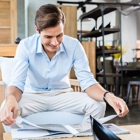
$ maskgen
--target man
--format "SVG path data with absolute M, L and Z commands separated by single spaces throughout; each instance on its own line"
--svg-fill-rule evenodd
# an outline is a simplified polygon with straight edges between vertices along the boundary
M 113 107 L 118 116 L 121 117 L 125 116 L 128 112 L 128 108 L 123 100 L 115 96 L 111 93 L 107 91 L 97 83 L 92 74 L 89 67 L 87 58 L 83 49 L 83 48 L 78 40 L 64 35 L 65 16 L 61 10 L 56 6 L 51 4 L 47 4 L 40 7 L 36 13 L 35 20 L 35 29 L 37 34 L 34 35 L 21 41 L 17 49 L 15 57 L 15 63 L 10 84 L 9 85 L 7 91 L 6 102 L 4 106 L 0 112 L 0 119 L 3 124 L 8 126 L 14 123 L 17 116 L 26 116 L 37 112 L 48 111 L 65 111 L 78 114 L 85 114 L 84 124 L 88 122 L 90 113 L 93 117 L 98 118 L 103 117 L 105 112 L 105 103 L 103 103 L 103 98 L 104 96 L 104 101 L 108 102 L 109 105 Z M 68 75 L 73 65 L 77 77 L 82 89 L 86 93 L 74 93 L 70 87 Z M 11 116 L 11 112 L 14 114 Z

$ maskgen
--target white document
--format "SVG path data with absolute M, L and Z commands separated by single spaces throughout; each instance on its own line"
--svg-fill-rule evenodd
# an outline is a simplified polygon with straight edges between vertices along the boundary
M 100 119 L 96 119 L 98 122 L 102 124 L 108 121 L 113 119 L 114 118 L 118 116 L 116 115 L 111 115 Z
M 84 125 L 85 126 L 81 128 L 81 124 L 69 125 L 50 124 L 47 124 L 37 125 L 26 120 L 20 117 L 17 117 L 16 121 L 16 125 L 20 128 L 12 129 L 12 131 L 11 129 L 12 139 L 35 138 L 45 138 L 43 137 L 52 138 L 58 138 L 78 136 L 91 136 L 92 134 L 91 130 L 91 126 L 87 125 L 88 126 Z M 113 124 L 105 124 L 104 126 L 111 130 L 112 132 L 113 130 L 115 134 L 120 134 L 120 130 L 122 133 L 122 129 L 121 131 L 120 128 Z M 98 122 L 102 124 L 116 117 L 118 115 L 110 115 L 110 116 L 99 119 L 97 119 Z M 127 133 L 129 132 L 123 131 L 123 133 Z M 117 128 L 118 128 L 120 129 L 118 130 Z
M 40 130 L 42 129 L 38 130 L 39 129 L 31 130 L 23 131 L 19 131 L 19 129 L 13 129 L 11 130 L 12 138 L 13 139 L 17 139 L 32 138 L 38 138 L 43 137 L 49 135 L 51 135 L 45 130 Z
M 117 135 L 124 134 L 129 134 L 130 132 L 130 131 L 117 126 L 117 125 L 111 123 L 109 124 L 103 124 L 103 126 L 104 126 L 115 134 Z

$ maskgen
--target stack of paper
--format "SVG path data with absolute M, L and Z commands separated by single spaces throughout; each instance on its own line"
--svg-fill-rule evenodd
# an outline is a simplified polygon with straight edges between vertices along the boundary
M 12 138 L 13 139 L 33 138 L 45 138 L 43 137 L 52 138 L 59 138 L 66 137 L 83 136 L 88 136 L 92 135 L 91 128 L 90 124 L 83 124 L 67 125 L 53 124 L 49 124 L 37 125 L 30 122 L 20 117 L 19 116 L 16 120 L 16 126 L 18 126 L 18 128 L 15 128 L 11 130 Z M 99 122 L 109 129 L 111 131 L 116 134 L 119 134 L 130 133 L 129 131 L 121 128 L 113 124 L 102 124 L 116 117 L 118 115 L 112 115 L 101 119 L 96 120 Z

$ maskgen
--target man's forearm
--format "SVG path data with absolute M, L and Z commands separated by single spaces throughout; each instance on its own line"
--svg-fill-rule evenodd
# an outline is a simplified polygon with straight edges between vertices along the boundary
M 7 91 L 6 98 L 7 101 L 8 99 L 14 97 L 15 98 L 17 102 L 19 102 L 22 96 L 22 91 L 16 87 L 14 86 L 10 86 Z
M 98 84 L 95 84 L 87 88 L 85 91 L 90 97 L 94 99 L 99 101 L 103 101 L 103 96 L 104 94 L 107 90 L 104 89 L 101 85 L 97 83 Z

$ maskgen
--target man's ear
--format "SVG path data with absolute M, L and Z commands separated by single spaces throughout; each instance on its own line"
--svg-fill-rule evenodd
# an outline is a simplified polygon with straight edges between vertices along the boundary
M 39 30 L 36 25 L 35 28 L 36 33 L 40 34 Z

